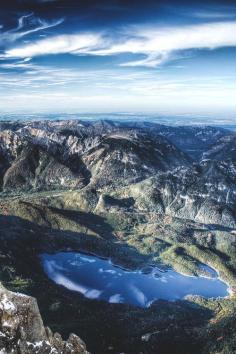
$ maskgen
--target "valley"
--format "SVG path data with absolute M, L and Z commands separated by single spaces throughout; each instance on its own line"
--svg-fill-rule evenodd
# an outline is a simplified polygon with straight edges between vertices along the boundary
M 236 332 L 234 326 L 236 315 L 236 133 L 219 127 L 196 126 L 175 127 L 146 122 L 94 121 L 43 121 L 5 121 L 0 123 L 0 281 L 6 289 L 35 297 L 45 325 L 66 338 L 73 332 L 83 339 L 89 352 L 97 354 L 117 353 L 136 354 L 142 353 L 157 354 L 216 353 L 233 353 L 236 346 Z M 158 298 L 146 308 L 118 301 L 114 303 L 88 298 L 49 279 L 43 270 L 40 255 L 49 253 L 51 257 L 60 252 L 83 252 L 111 260 L 113 264 L 132 271 L 154 267 L 160 264 L 179 273 L 204 279 L 211 276 L 211 269 L 215 270 L 220 278 L 230 289 L 228 296 L 204 297 L 200 295 L 181 297 L 174 301 Z

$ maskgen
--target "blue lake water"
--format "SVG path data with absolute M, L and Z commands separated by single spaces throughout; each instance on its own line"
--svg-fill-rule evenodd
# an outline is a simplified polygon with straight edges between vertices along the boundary
M 158 299 L 173 300 L 183 299 L 186 295 L 200 295 L 206 297 L 224 297 L 228 295 L 228 285 L 218 279 L 216 272 L 207 266 L 203 267 L 211 274 L 212 278 L 200 277 L 192 277 L 183 275 L 171 269 L 166 270 L 162 270 L 157 267 L 152 267 L 149 272 L 135 271 L 129 271 L 112 264 L 110 260 L 101 258 L 91 255 L 75 252 L 60 252 L 53 254 L 42 254 L 41 258 L 44 270 L 50 279 L 57 284 L 65 287 L 70 290 L 78 292 L 91 299 L 104 300 L 111 303 L 126 303 L 142 307 L 148 307 L 153 301 Z

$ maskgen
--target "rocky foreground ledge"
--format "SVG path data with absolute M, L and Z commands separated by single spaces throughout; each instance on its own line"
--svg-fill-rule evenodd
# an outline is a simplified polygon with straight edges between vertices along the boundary
M 88 354 L 85 344 L 79 337 L 74 334 L 70 334 L 68 341 L 64 341 L 59 333 L 53 333 L 49 328 L 45 328 L 40 314 L 36 299 L 25 295 L 8 291 L 0 283 L 0 354 L 70 354 Z

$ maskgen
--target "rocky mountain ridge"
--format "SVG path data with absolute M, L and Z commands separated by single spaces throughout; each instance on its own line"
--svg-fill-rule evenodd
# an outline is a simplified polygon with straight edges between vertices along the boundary
M 111 190 L 127 187 L 126 195 L 133 184 L 139 183 L 138 188 L 146 190 L 146 179 L 153 178 L 148 192 L 154 202 L 145 204 L 146 211 L 153 210 L 169 215 L 211 224 L 218 224 L 236 228 L 235 210 L 236 192 L 236 165 L 235 154 L 236 144 L 235 133 L 218 128 L 210 127 L 168 127 L 155 124 L 142 123 L 98 122 L 91 123 L 76 121 L 43 121 L 41 122 L 9 123 L 0 133 L 0 144 L 1 160 L 0 171 L 2 183 L 2 192 L 9 193 L 32 191 L 66 189 L 80 190 L 84 187 L 98 191 Z M 198 154 L 193 153 L 196 146 Z M 137 196 L 136 205 L 141 198 Z
M 159 172 L 171 169 L 180 165 L 189 165 L 191 159 L 162 136 L 152 136 L 143 131 L 131 129 L 119 129 L 99 127 L 95 133 L 96 126 L 83 127 L 79 134 L 74 130 L 69 132 L 70 122 L 66 131 L 61 126 L 52 131 L 53 127 L 48 128 L 48 122 L 45 126 L 36 128 L 30 124 L 15 131 L 0 131 L 0 140 L 2 148 L 2 169 L 3 190 L 7 191 L 14 190 L 47 189 L 59 187 L 72 188 L 80 188 L 89 183 L 91 179 L 101 186 L 110 185 L 116 178 L 116 184 L 126 185 L 152 175 Z M 40 180 L 43 174 L 46 180 Z

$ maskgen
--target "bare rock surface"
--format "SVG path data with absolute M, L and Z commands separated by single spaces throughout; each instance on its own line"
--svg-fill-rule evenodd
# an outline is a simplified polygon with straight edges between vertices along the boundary
M 14 293 L 7 290 L 0 284 L 0 354 L 71 354 L 84 354 L 88 353 L 84 343 L 79 337 L 74 334 L 70 335 L 67 341 L 63 340 L 60 334 L 52 332 L 49 328 L 45 328 L 39 311 L 36 299 L 19 293 Z

